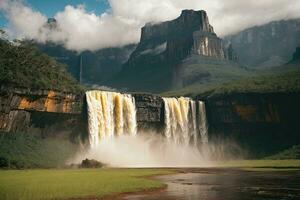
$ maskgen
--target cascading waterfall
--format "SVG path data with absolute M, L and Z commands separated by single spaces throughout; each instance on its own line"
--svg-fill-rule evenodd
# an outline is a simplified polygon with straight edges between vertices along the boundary
M 88 91 L 86 95 L 88 107 L 88 115 L 89 137 L 91 147 L 97 146 L 101 140 L 114 138 L 115 136 L 126 135 L 136 135 L 137 131 L 137 127 L 136 110 L 134 97 L 128 94 L 123 94 L 115 92 L 97 91 Z M 163 98 L 165 111 L 165 129 L 164 134 L 168 141 L 171 141 L 177 144 L 192 145 L 197 146 L 200 142 L 204 143 L 208 141 L 206 115 L 204 102 L 200 101 L 195 101 L 189 98 L 183 97 L 178 98 Z
M 205 103 L 201 101 L 198 102 L 199 113 L 199 117 L 198 128 L 200 135 L 202 144 L 203 143 L 207 143 L 208 141 L 208 136 L 207 132 L 208 132 L 207 122 L 205 106 Z
M 200 142 L 207 142 L 208 139 L 207 134 L 207 124 L 206 117 L 205 106 L 204 102 L 199 101 L 197 105 L 196 101 L 190 99 L 190 98 L 181 97 L 179 98 L 163 98 L 164 102 L 165 112 L 165 135 L 169 140 L 173 141 L 178 144 L 183 144 L 188 145 L 192 143 L 197 147 L 198 142 L 198 134 L 200 137 Z M 197 107 L 198 105 L 198 113 L 197 111 Z
M 96 91 L 90 91 L 86 93 L 87 104 L 88 106 L 88 116 L 89 138 L 91 147 L 95 147 L 99 144 L 99 140 L 108 138 L 112 138 L 116 135 L 121 135 L 126 134 L 131 135 L 135 135 L 137 131 L 137 124 L 136 115 L 135 100 L 131 95 L 127 94 L 123 94 L 114 92 Z
M 91 147 L 88 151 L 78 155 L 75 162 L 81 162 L 84 158 L 95 159 L 112 166 L 119 167 L 184 167 L 201 166 L 208 163 L 206 145 L 199 144 L 207 142 L 207 124 L 206 119 L 205 106 L 203 102 L 193 100 L 189 98 L 182 97 L 178 98 L 163 98 L 165 113 L 165 130 L 159 133 L 150 129 L 142 129 L 137 136 L 137 111 L 134 97 L 128 94 L 123 94 L 115 92 L 95 91 L 87 91 L 86 95 L 88 111 L 88 118 L 89 138 Z

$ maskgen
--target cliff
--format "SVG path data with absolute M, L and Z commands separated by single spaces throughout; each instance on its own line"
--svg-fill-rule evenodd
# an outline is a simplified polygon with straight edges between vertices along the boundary
M 21 88 L 15 88 L 1 87 L 0 94 L 0 131 L 7 132 L 20 132 L 39 133 L 49 135 L 55 134 L 57 135 L 61 134 L 68 135 L 72 134 L 75 135 L 87 136 L 87 121 L 85 96 L 82 94 L 65 93 L 51 90 L 33 90 Z M 148 127 L 159 128 L 163 125 L 163 101 L 161 97 L 147 94 L 134 94 L 136 101 L 137 116 L 139 128 L 144 128 Z
M 231 93 L 206 97 L 200 96 L 196 98 L 199 100 L 204 100 L 206 104 L 206 110 L 209 127 L 209 138 L 219 137 L 227 139 L 230 138 L 239 143 L 243 148 L 247 149 L 254 155 L 266 156 L 269 153 L 273 153 L 299 143 L 300 139 L 300 128 L 298 124 L 298 116 L 300 112 L 300 93 Z M 45 90 L 32 90 L 16 88 L 6 88 L 2 87 L 0 94 L 0 131 L 5 132 L 10 132 L 40 134 L 46 137 L 56 135 L 62 137 L 80 138 L 85 139 L 88 137 L 87 128 L 87 121 L 85 96 L 81 94 L 60 93 L 60 92 Z M 137 112 L 138 130 L 153 129 L 162 131 L 164 127 L 164 103 L 162 97 L 149 94 L 139 94 L 134 94 Z
M 6 132 L 28 132 L 38 128 L 37 132 L 42 132 L 47 129 L 49 130 L 52 125 L 61 125 L 65 124 L 67 129 L 67 125 L 70 120 L 76 124 L 78 121 L 78 125 L 82 124 L 80 121 L 80 116 L 82 112 L 83 103 L 82 99 L 82 95 L 77 95 L 69 93 L 64 93 L 51 90 L 33 90 L 21 88 L 17 88 L 1 87 L 0 94 L 0 130 Z
M 218 38 L 209 22 L 208 17 L 205 11 L 183 10 L 180 16 L 176 19 L 158 24 L 146 24 L 141 31 L 141 37 L 139 45 L 130 57 L 129 62 L 130 65 L 138 65 L 142 58 L 148 55 L 157 55 L 163 54 L 164 59 L 170 62 L 178 61 L 183 59 L 189 55 L 193 54 L 221 59 L 225 59 L 225 55 L 222 40 Z
M 232 138 L 253 154 L 251 155 L 259 155 L 263 157 L 269 153 L 274 153 L 299 143 L 300 139 L 300 129 L 298 123 L 298 117 L 300 110 L 300 106 L 298 102 L 300 101 L 300 93 L 267 93 L 263 94 L 259 93 L 234 93 L 236 94 L 213 96 L 206 99 L 207 116 L 209 124 L 209 129 L 210 137 L 219 136 L 227 138 Z
M 133 94 L 133 95 L 135 99 L 137 112 L 137 117 L 138 125 L 140 129 L 144 129 L 151 128 L 160 129 L 163 127 L 164 123 L 164 112 L 163 101 L 162 97 L 154 95 L 148 94 Z
M 233 48 L 237 55 L 241 64 L 248 67 L 257 68 L 268 68 L 282 65 L 288 62 L 293 58 L 291 56 L 294 52 L 295 48 L 300 45 L 300 19 L 289 20 L 275 21 L 264 25 L 252 27 L 238 33 L 228 36 L 224 38 L 225 43 L 231 43 Z

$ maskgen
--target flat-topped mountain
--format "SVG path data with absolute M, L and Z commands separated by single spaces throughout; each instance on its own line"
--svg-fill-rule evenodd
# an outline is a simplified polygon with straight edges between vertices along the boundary
M 184 82 L 189 84 L 189 81 L 185 81 L 185 73 L 181 70 L 189 68 L 190 62 L 186 63 L 185 60 L 191 57 L 196 58 L 191 61 L 197 60 L 197 65 L 202 64 L 212 63 L 218 67 L 222 67 L 223 64 L 228 65 L 233 64 L 229 61 L 235 61 L 236 57 L 231 45 L 225 48 L 222 40 L 218 37 L 209 21 L 206 11 L 183 10 L 180 16 L 173 20 L 164 22 L 157 24 L 146 24 L 141 30 L 141 38 L 139 43 L 120 73 L 108 83 L 111 87 L 124 88 L 131 90 L 159 92 L 169 90 L 180 83 Z M 196 72 L 198 78 L 207 80 L 211 80 L 211 74 L 202 71 L 203 67 L 199 67 L 200 73 Z
M 165 61 L 172 62 L 180 61 L 181 60 L 192 54 L 210 57 L 220 59 L 224 59 L 228 58 L 228 53 L 223 44 L 222 40 L 218 38 L 213 28 L 209 23 L 209 20 L 206 12 L 202 10 L 198 11 L 190 10 L 183 10 L 180 16 L 173 20 L 157 24 L 146 24 L 141 30 L 141 37 L 139 45 L 130 57 L 128 64 L 131 66 L 147 63 L 147 58 L 144 57 L 154 56 L 158 57 L 162 56 L 162 58 L 157 58 L 158 62 L 161 59 Z

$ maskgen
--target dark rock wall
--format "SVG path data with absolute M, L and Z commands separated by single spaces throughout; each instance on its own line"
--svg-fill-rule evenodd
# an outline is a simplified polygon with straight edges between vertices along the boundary
M 300 144 L 300 128 L 299 123 L 300 103 L 300 93 L 288 93 L 254 94 L 241 94 L 223 95 L 206 99 L 207 116 L 209 124 L 210 137 L 218 136 L 232 138 L 240 143 L 244 147 L 257 155 L 263 156 L 272 153 L 276 152 L 296 144 Z
M 83 105 L 83 95 L 77 95 L 47 90 L 32 90 L 20 88 L 8 88 L 2 87 L 0 91 L 0 130 L 4 132 L 18 132 L 22 133 L 26 132 L 33 133 L 41 133 L 44 135 L 54 134 L 58 135 L 62 133 L 70 135 L 83 134 L 86 130 L 86 121 L 82 115 Z
M 134 94 L 133 96 L 135 97 L 137 113 L 137 117 L 138 125 L 140 129 L 147 129 L 149 128 L 160 129 L 163 127 L 164 123 L 164 114 L 163 99 L 159 96 L 152 95 L 148 94 Z

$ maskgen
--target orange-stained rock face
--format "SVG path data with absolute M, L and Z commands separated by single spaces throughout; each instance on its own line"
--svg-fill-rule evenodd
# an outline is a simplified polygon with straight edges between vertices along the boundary
M 44 105 L 46 111 L 49 112 L 63 112 L 62 108 L 60 111 L 59 106 L 61 105 L 57 105 L 57 103 L 55 101 L 55 96 L 56 96 L 54 91 L 49 91 L 49 92 Z
M 37 125 L 40 123 L 47 123 L 47 119 L 41 119 L 40 118 L 45 118 L 45 116 L 50 119 L 49 126 L 53 126 L 52 125 L 56 119 L 57 120 L 56 124 L 63 123 L 69 124 L 68 119 L 72 119 L 77 120 L 82 113 L 83 98 L 82 94 L 75 94 L 60 92 L 49 90 L 36 90 L 25 88 L 5 88 L 3 86 L 0 90 L 1 93 L 0 98 L 0 131 L 9 132 L 24 132 L 28 131 L 31 127 L 35 127 L 34 130 L 40 130 L 44 127 L 49 127 L 42 125 Z M 60 115 L 65 114 L 67 115 Z
M 31 108 L 35 106 L 33 104 L 36 102 L 31 102 L 26 98 L 22 98 L 18 107 L 20 109 L 31 109 Z
M 265 108 L 260 108 L 256 105 L 235 105 L 234 107 L 235 111 L 241 119 L 242 120 L 246 122 L 280 122 L 280 119 L 277 108 L 273 105 L 271 104 L 267 104 L 269 105 Z
M 20 110 L 39 111 L 45 112 L 66 113 L 72 113 L 76 114 L 81 112 L 81 104 L 82 104 L 81 100 L 76 100 L 76 98 L 74 95 L 66 94 L 64 95 L 58 94 L 54 91 L 49 91 L 47 95 L 48 96 L 34 96 L 33 100 L 31 95 L 31 97 L 24 95 L 21 96 L 23 97 L 18 97 L 18 102 L 16 108 Z
M 234 109 L 235 109 L 236 112 L 243 121 L 245 121 L 249 122 L 258 120 L 257 117 L 258 119 L 257 112 L 257 107 L 252 105 L 235 105 Z

